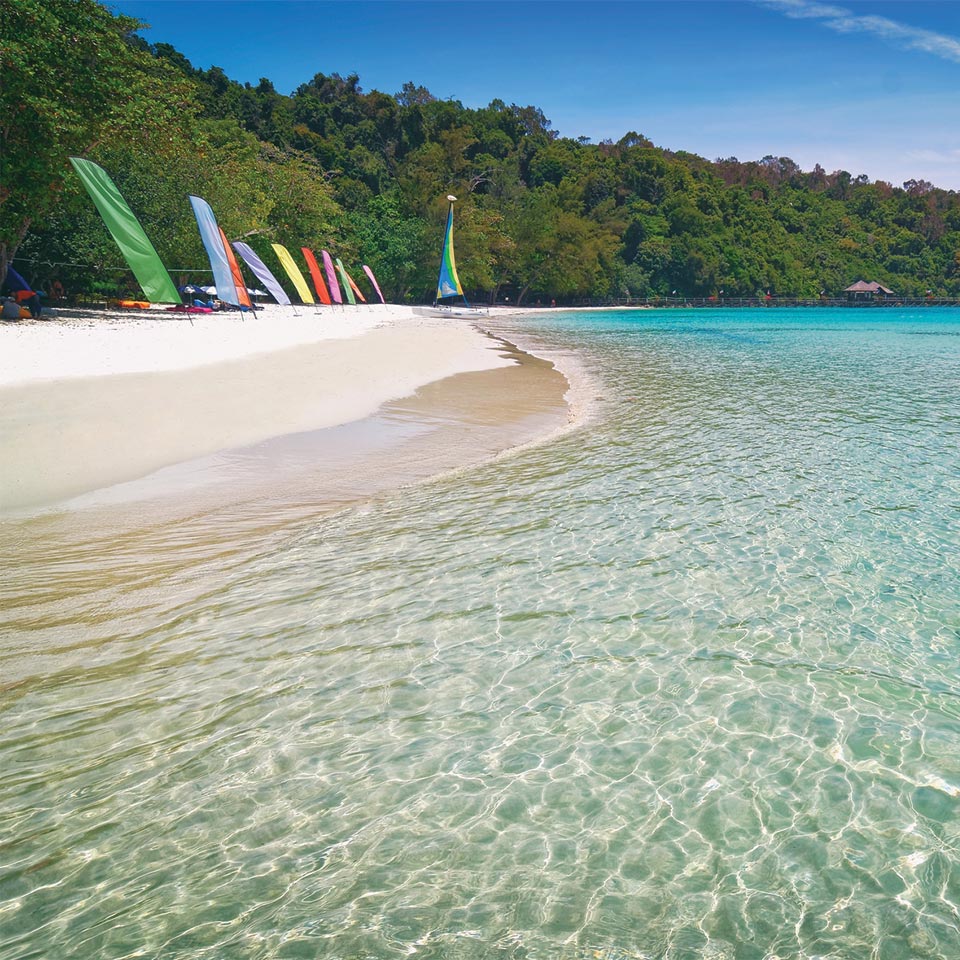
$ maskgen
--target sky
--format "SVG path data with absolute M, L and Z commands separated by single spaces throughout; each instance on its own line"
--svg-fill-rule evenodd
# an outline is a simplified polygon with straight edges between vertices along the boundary
M 710 159 L 736 157 L 744 162 L 770 155 L 789 157 L 807 171 L 818 163 L 829 172 L 840 169 L 899 186 L 913 178 L 960 191 L 960 0 L 876 0 L 832 3 L 813 0 L 521 0 L 165 0 L 107 0 L 109 8 L 151 25 L 140 32 L 150 43 L 169 42 L 198 67 L 220 66 L 231 79 L 256 85 L 264 76 L 286 95 L 319 73 L 359 74 L 361 89 L 396 94 L 407 81 L 427 87 L 434 96 L 479 108 L 494 100 L 539 107 L 562 137 L 617 140 L 634 130 L 665 149 L 688 151 Z

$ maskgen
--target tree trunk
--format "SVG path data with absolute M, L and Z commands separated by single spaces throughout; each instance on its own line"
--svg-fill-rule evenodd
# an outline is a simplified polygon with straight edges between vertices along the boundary
M 25 218 L 18 231 L 15 242 L 11 243 L 4 241 L 0 241 L 0 286 L 1 288 L 6 279 L 8 268 L 13 259 L 20 245 L 28 232 L 31 222 L 30 218 Z

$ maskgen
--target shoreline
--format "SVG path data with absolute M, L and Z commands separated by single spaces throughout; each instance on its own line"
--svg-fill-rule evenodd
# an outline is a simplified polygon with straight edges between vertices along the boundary
M 117 486 L 142 484 L 138 497 L 167 496 L 178 490 L 189 498 L 220 484 L 220 499 L 236 497 L 222 475 L 212 484 L 208 459 L 255 449 L 269 475 L 271 457 L 282 457 L 283 438 L 309 437 L 317 459 L 324 459 L 323 445 L 336 433 L 362 435 L 379 416 L 380 447 L 387 448 L 412 425 L 382 427 L 391 404 L 431 395 L 436 409 L 417 404 L 418 430 L 444 436 L 444 418 L 461 418 L 459 437 L 446 430 L 444 451 L 420 437 L 421 456 L 433 457 L 438 469 L 415 469 L 419 480 L 478 462 L 527 444 L 549 438 L 580 418 L 571 396 L 576 378 L 557 368 L 558 378 L 533 399 L 529 387 L 536 363 L 556 367 L 554 361 L 528 357 L 475 321 L 424 318 L 401 306 L 373 307 L 290 314 L 289 308 L 268 308 L 254 315 L 200 315 L 195 320 L 162 311 L 44 319 L 0 330 L 0 431 L 5 437 L 5 469 L 0 477 L 0 517 L 10 520 L 52 510 L 77 510 L 109 502 Z M 494 412 L 485 393 L 474 390 L 473 408 L 487 407 L 482 430 L 457 403 L 457 393 L 472 374 L 489 381 L 488 390 L 503 391 L 496 374 L 517 367 L 508 390 L 530 395 L 513 410 L 507 402 Z M 351 471 L 342 461 L 338 481 L 342 486 Z M 184 487 L 184 476 L 194 470 L 195 480 Z M 398 486 L 410 479 L 395 470 Z M 491 440 L 498 423 L 503 437 Z M 389 462 L 377 468 L 390 473 Z

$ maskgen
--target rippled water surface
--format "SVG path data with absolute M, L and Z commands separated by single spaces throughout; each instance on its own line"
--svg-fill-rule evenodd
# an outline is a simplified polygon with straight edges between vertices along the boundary
M 35 582 L 4 586 L 0 639 L 0 958 L 387 958 L 947 958 L 960 956 L 960 312 L 819 309 L 559 315 L 524 321 L 525 336 L 581 356 L 600 399 L 589 425 L 511 458 L 279 530 L 246 523 L 212 532 L 161 524 L 126 544 L 104 529 L 84 544 L 43 553 L 44 518 L 2 546 L 10 565 L 22 549 L 34 557 Z

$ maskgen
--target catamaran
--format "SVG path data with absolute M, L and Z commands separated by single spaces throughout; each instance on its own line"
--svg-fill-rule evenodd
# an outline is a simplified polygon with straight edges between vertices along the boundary
M 453 205 L 457 199 L 454 195 L 448 195 L 449 208 L 442 250 L 436 296 L 432 306 L 415 308 L 416 313 L 435 316 L 474 317 L 487 313 L 484 309 L 473 306 L 467 301 L 457 272 L 453 241 Z M 457 303 L 458 297 L 463 303 Z

